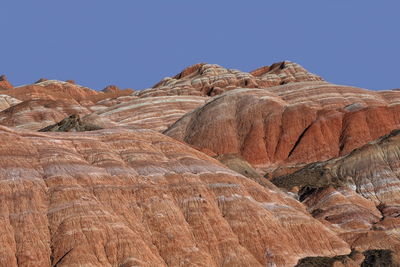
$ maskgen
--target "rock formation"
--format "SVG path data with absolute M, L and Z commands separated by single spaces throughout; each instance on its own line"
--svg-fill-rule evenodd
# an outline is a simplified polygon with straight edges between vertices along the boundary
M 46 127 L 39 130 L 39 132 L 79 132 L 88 131 L 101 130 L 99 129 L 118 127 L 118 125 L 110 121 L 106 121 L 106 120 L 94 114 L 90 114 L 81 118 L 78 114 L 73 114 L 68 117 L 55 124 Z
M 185 70 L 173 77 L 168 77 L 164 79 L 151 88 L 136 92 L 136 95 L 141 97 L 171 95 L 185 95 L 208 96 L 218 95 L 226 91 L 239 88 L 266 88 L 282 84 L 304 81 L 322 81 L 322 78 L 305 70 L 303 67 L 295 63 L 284 61 L 268 66 L 262 67 L 249 73 L 238 71 L 240 70 L 227 69 L 215 64 L 206 64 L 204 63 L 196 64 L 185 69 Z
M 324 82 L 298 82 L 264 89 L 238 89 L 227 92 L 210 100 L 207 104 L 184 116 L 166 130 L 165 134 L 199 148 L 211 150 L 218 155 L 223 154 L 237 154 L 241 156 L 251 164 L 272 172 L 278 167 L 289 167 L 326 159 L 347 153 L 353 149 L 381 136 L 400 126 L 399 106 L 400 91 L 385 91 L 377 92 L 351 87 L 334 85 Z
M 69 265 L 106 266 L 223 266 L 264 266 L 271 263 L 280 266 L 295 265 L 298 260 L 307 256 L 332 256 L 350 253 L 349 246 L 321 223 L 311 217 L 302 205 L 272 186 L 266 188 L 224 167 L 217 161 L 177 141 L 152 131 L 138 130 L 105 130 L 76 133 L 49 133 L 19 132 L 2 126 L 0 132 L 2 165 L 0 178 L 3 184 L 1 188 L 2 217 L 0 261 L 2 266 L 33 265 L 38 266 Z
M 7 95 L 1 95 L 0 93 L 0 111 L 4 110 L 8 108 L 17 104 L 21 103 L 21 101 L 12 97 L 11 97 Z
M 353 249 L 384 249 L 394 251 L 394 257 L 398 263 L 400 259 L 400 235 L 396 229 L 400 229 L 400 180 L 398 174 L 400 170 L 400 129 L 365 145 L 341 157 L 322 162 L 313 163 L 294 173 L 289 175 L 278 177 L 272 180 L 277 186 L 287 189 L 298 188 L 299 199 L 306 205 L 310 214 L 325 224 L 329 224 L 333 230 L 339 233 L 341 237 L 351 244 Z
M 169 126 L 188 112 L 203 105 L 207 99 L 203 97 L 191 96 L 160 96 L 162 97 L 140 98 L 120 102 L 120 104 L 116 104 L 105 109 L 101 109 L 95 113 L 101 117 L 104 117 L 122 126 L 130 128 L 139 128 L 152 129 L 158 131 L 163 131 Z
M 297 266 L 397 266 L 400 262 L 400 150 L 400 97 L 400 90 L 374 91 L 332 84 L 292 62 L 285 61 L 256 69 L 248 73 L 203 63 L 188 67 L 176 76 L 162 80 L 152 88 L 140 91 L 122 90 L 115 86 L 108 86 L 101 92 L 70 82 L 42 79 L 34 84 L 1 89 L 0 102 L 0 241 L 0 266 Z
M 0 78 L 0 90 L 5 90 L 12 89 L 13 87 L 13 86 L 7 79 L 6 75 L 1 75 Z
M 82 116 L 90 113 L 91 111 L 74 100 L 43 100 L 40 99 L 36 100 L 28 100 L 12 106 L 0 112 L 0 124 L 5 126 L 14 127 L 22 129 L 38 130 L 50 125 L 57 123 L 72 114 L 79 114 Z

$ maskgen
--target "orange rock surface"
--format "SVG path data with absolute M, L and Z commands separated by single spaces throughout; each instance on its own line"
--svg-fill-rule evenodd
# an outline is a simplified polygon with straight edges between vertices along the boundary
M 249 73 L 244 72 L 237 70 L 225 68 L 215 64 L 206 64 L 204 63 L 196 64 L 187 68 L 180 73 L 173 77 L 168 77 L 164 79 L 151 88 L 136 92 L 136 95 L 142 97 L 172 95 L 185 95 L 208 96 L 218 95 L 226 91 L 238 88 L 265 88 L 282 84 L 304 81 L 322 81 L 321 77 L 310 73 L 298 64 L 292 62 L 284 61 L 268 66 L 262 67 Z
M 186 115 L 167 129 L 164 133 L 174 138 L 203 149 L 208 149 L 218 154 L 239 154 L 250 163 L 261 168 L 273 168 L 308 163 L 333 157 L 344 154 L 362 145 L 383 135 L 400 126 L 399 107 L 398 103 L 400 96 L 400 91 L 384 91 L 378 92 L 352 87 L 334 85 L 324 82 L 299 82 L 263 89 L 238 89 L 227 92 L 210 100 L 207 104 Z
M 298 195 L 301 201 L 307 206 L 310 213 L 326 225 L 328 225 L 354 248 L 358 250 L 377 249 L 384 249 L 394 251 L 394 258 L 400 263 L 400 235 L 398 231 L 400 227 L 400 180 L 398 174 L 400 170 L 400 129 L 389 134 L 357 149 L 346 155 L 323 162 L 313 163 L 292 174 L 276 178 L 272 180 L 276 185 L 288 189 L 294 187 L 300 188 Z
M 6 76 L 5 75 L 1 75 L 0 78 L 0 90 L 5 90 L 14 88 L 13 87 L 13 85 L 8 81 Z
M 0 265 L 5 266 L 48 266 L 52 265 L 67 266 L 85 265 L 90 266 L 223 266 L 264 266 L 271 263 L 280 266 L 294 265 L 300 257 L 319 255 L 330 256 L 350 253 L 349 246 L 325 226 L 310 216 L 302 205 L 273 186 L 265 187 L 226 168 L 215 160 L 170 138 L 152 131 L 137 130 L 104 130 L 79 133 L 49 133 L 19 132 L 2 126 L 0 130 L 1 182 L 1 229 L 2 247 L 0 251 Z
M 109 86 L 102 91 L 96 91 L 75 83 L 41 79 L 34 84 L 14 87 L 4 86 L 6 79 L 0 80 L 0 227 L 0 266 L 280 266 L 321 266 L 326 263 L 330 266 L 365 266 L 368 262 L 400 264 L 400 180 L 400 131 L 391 131 L 400 127 L 400 90 L 376 91 L 332 84 L 294 63 L 285 61 L 257 69 L 249 73 L 204 63 L 194 65 L 146 90 L 131 91 Z

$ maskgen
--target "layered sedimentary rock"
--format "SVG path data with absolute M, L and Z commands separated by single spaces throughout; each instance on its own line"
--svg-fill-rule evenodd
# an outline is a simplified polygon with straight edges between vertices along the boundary
M 217 154 L 236 154 L 241 156 L 250 163 L 258 167 L 272 168 L 287 167 L 326 159 L 347 153 L 353 149 L 381 136 L 400 126 L 400 107 L 399 103 L 400 91 L 388 91 L 376 92 L 358 88 L 335 85 L 323 82 L 298 82 L 264 89 L 238 89 L 227 92 L 210 100 L 207 104 L 187 114 L 166 130 L 165 134 L 199 148 L 210 150 Z
M 42 79 L 34 84 L 1 90 L 0 107 L 0 127 L 0 222 L 0 266 L 296 266 L 355 266 L 373 264 L 398 264 L 400 252 L 400 183 L 399 179 L 400 131 L 395 131 L 382 138 L 376 139 L 400 126 L 400 90 L 375 92 L 348 86 L 333 85 L 310 73 L 297 64 L 285 61 L 247 73 L 209 64 L 195 64 L 174 77 L 165 79 L 150 89 L 133 92 L 110 85 L 100 92 L 81 86 L 71 80 L 64 82 Z
M 39 99 L 37 100 L 28 100 L 12 106 L 0 112 L 0 124 L 6 126 L 19 128 L 23 129 L 38 130 L 50 125 L 57 123 L 72 114 L 78 114 L 85 115 L 91 113 L 89 109 L 81 105 L 76 100 L 43 100 Z
M 294 82 L 307 81 L 322 81 L 322 78 L 305 70 L 304 68 L 297 64 L 289 61 L 284 61 L 268 66 L 262 67 L 249 73 L 244 72 L 237 70 L 225 68 L 215 64 L 208 64 L 202 63 L 196 64 L 187 68 L 180 73 L 173 77 L 168 77 L 164 79 L 151 88 L 136 92 L 136 95 L 142 97 L 170 95 L 185 95 L 208 96 L 218 95 L 226 91 L 238 88 L 267 88 L 273 86 Z
M 15 98 L 11 97 L 7 95 L 1 95 L 0 93 L 0 111 L 4 110 L 8 108 L 17 104 L 21 103 L 21 101 Z
M 91 131 L 98 130 L 106 128 L 113 128 L 118 127 L 118 125 L 106 119 L 100 117 L 95 114 L 90 114 L 81 118 L 78 114 L 73 114 L 57 123 L 52 125 L 47 126 L 39 130 L 39 132 L 76 132 Z
M 124 101 L 120 103 L 98 111 L 95 114 L 113 121 L 122 127 L 135 128 L 152 129 L 158 131 L 162 131 L 184 115 L 198 107 L 204 105 L 207 99 L 208 98 L 193 96 L 159 96 L 161 97 L 141 98 L 137 98 L 132 100 Z M 97 105 L 102 104 L 103 101 L 97 104 Z M 116 102 L 121 98 L 117 98 Z
M 295 265 L 299 259 L 309 256 L 324 256 L 329 257 L 350 253 L 349 247 L 330 230 L 309 215 L 301 204 L 271 185 L 265 187 L 226 168 L 217 161 L 177 141 L 152 131 L 115 129 L 75 133 L 50 133 L 20 132 L 0 126 L 1 188 L 1 234 L 0 265 L 5 266 L 78 266 L 258 266 L 273 265 L 282 266 Z
M 294 173 L 289 175 L 278 177 L 272 180 L 277 186 L 290 190 L 297 187 L 299 198 L 308 208 L 309 212 L 316 218 L 328 225 L 344 239 L 351 244 L 354 249 L 385 249 L 393 251 L 395 260 L 400 263 L 400 235 L 398 231 L 400 227 L 400 179 L 398 174 L 400 170 L 400 129 L 361 147 L 344 156 L 323 162 L 313 163 Z
M 27 100 L 38 99 L 56 100 L 67 99 L 71 100 L 80 101 L 85 100 L 100 93 L 96 91 L 89 88 L 78 85 L 73 83 L 60 81 L 56 80 L 47 80 L 39 82 L 32 85 L 27 85 L 16 87 L 3 93 L 7 94 L 23 101 Z
M 0 78 L 0 90 L 5 90 L 12 89 L 13 87 L 13 85 L 8 81 L 6 76 L 5 75 L 1 75 Z

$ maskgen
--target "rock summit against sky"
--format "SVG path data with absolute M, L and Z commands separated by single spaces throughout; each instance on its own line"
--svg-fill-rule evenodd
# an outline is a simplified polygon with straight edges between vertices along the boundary
M 173 77 L 164 78 L 152 87 L 144 90 L 121 89 L 115 85 L 106 86 L 102 91 L 96 91 L 78 84 L 72 80 L 64 81 L 41 79 L 29 85 L 17 86 L 4 75 L 0 77 L 0 266 L 290 266 L 400 266 L 400 90 L 373 91 L 349 86 L 332 84 L 295 63 L 284 61 L 247 72 L 204 63 L 192 65 Z

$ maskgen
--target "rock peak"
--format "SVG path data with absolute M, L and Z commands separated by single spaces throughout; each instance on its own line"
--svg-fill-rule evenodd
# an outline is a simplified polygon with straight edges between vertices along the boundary
M 0 89 L 5 90 L 14 88 L 13 87 L 13 86 L 7 79 L 6 74 L 5 76 L 4 74 L 0 76 Z
M 264 89 L 274 86 L 297 82 L 312 81 L 323 81 L 323 79 L 317 75 L 311 73 L 298 64 L 290 61 L 282 61 L 271 65 L 261 67 L 249 73 L 238 70 L 226 68 L 216 64 L 200 63 L 195 64 L 188 67 L 178 74 L 174 76 L 165 78 L 151 88 L 136 93 L 139 96 L 182 95 L 213 96 L 218 95 L 229 90 L 240 88 L 259 88 Z

